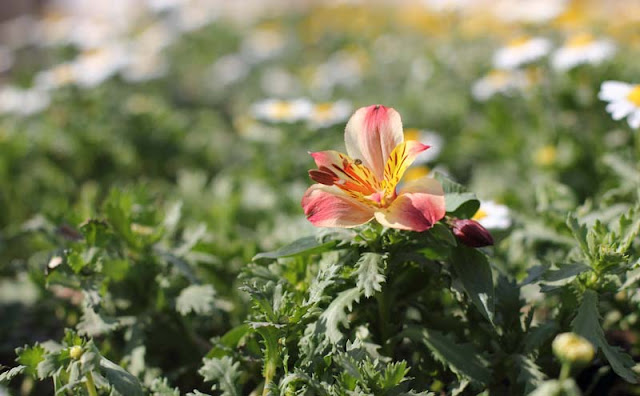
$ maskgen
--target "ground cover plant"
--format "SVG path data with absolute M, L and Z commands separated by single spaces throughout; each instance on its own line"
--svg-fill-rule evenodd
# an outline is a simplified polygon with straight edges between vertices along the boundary
M 542 0 L 528 1 L 281 2 L 149 1 L 135 2 L 51 1 L 0 26 L 0 395 L 639 395 L 640 181 L 640 84 L 638 6 L 632 2 Z

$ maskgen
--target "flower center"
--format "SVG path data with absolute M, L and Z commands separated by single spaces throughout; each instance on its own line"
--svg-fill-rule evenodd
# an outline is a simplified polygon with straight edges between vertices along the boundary
M 330 119 L 332 115 L 333 103 L 328 102 L 326 103 L 320 103 L 314 106 L 314 118 L 318 119 L 319 120 L 325 120 Z
M 581 34 L 579 34 L 572 37 L 568 39 L 565 45 L 570 48 L 584 47 L 585 46 L 589 45 L 594 42 L 594 38 L 591 34 L 585 33 Z
M 292 113 L 292 106 L 290 103 L 284 102 L 278 102 L 273 104 L 273 106 L 271 110 L 274 118 L 279 119 L 285 118 L 291 115 Z
M 525 45 L 526 44 L 530 41 L 530 37 L 526 36 L 523 36 L 512 40 L 508 42 L 507 47 L 514 48 L 520 47 Z
M 406 128 L 404 131 L 404 137 L 405 141 L 410 140 L 419 140 L 420 135 L 420 131 L 416 128 Z
M 636 85 L 635 85 L 633 89 L 628 93 L 627 99 L 635 105 L 635 106 L 640 107 L 640 84 Z
M 480 208 L 479 208 L 472 218 L 474 220 L 480 220 L 486 218 L 488 215 L 488 213 L 484 210 Z

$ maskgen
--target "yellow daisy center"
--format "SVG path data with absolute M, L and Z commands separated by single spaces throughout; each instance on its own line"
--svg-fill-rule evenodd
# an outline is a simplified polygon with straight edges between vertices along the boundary
M 280 119 L 285 118 L 291 115 L 292 113 L 292 106 L 290 103 L 284 102 L 278 102 L 273 104 L 273 106 L 271 110 L 272 114 L 275 119 Z
M 410 167 L 405 173 L 403 179 L 408 182 L 409 181 L 417 180 L 422 178 L 428 176 L 430 170 L 428 167 L 424 166 L 417 166 L 413 167 Z
M 551 145 L 548 145 L 543 147 L 536 151 L 534 158 L 535 163 L 541 166 L 548 166 L 554 163 L 556 159 L 557 155 L 557 151 L 555 147 Z
M 507 43 L 507 47 L 514 48 L 516 48 L 522 46 L 526 44 L 530 41 L 531 38 L 527 36 L 523 36 L 512 40 Z
M 579 34 L 574 36 L 570 38 L 566 41 L 566 46 L 570 48 L 584 47 L 585 46 L 589 45 L 594 42 L 594 38 L 591 34 L 585 33 L 581 34 Z
M 408 129 L 404 129 L 404 136 L 405 140 L 419 140 L 420 132 L 417 128 L 406 128 Z
M 635 106 L 640 107 L 640 83 L 639 85 L 635 85 L 633 89 L 628 93 L 627 99 L 635 105 Z
M 314 106 L 314 117 L 317 119 L 321 120 L 325 120 L 331 118 L 333 106 L 333 103 L 328 102 L 326 103 L 320 103 Z
M 508 72 L 501 70 L 493 70 L 488 73 L 487 77 L 490 82 L 496 86 L 501 86 L 506 84 L 509 82 L 509 78 L 510 76 Z
M 480 220 L 486 218 L 488 215 L 488 213 L 484 210 L 481 208 L 479 208 L 472 218 L 474 220 Z

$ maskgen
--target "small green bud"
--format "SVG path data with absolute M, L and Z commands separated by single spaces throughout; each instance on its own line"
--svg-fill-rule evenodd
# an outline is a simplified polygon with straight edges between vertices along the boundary
M 77 346 L 77 345 L 70 348 L 69 354 L 71 358 L 76 360 L 78 359 L 82 356 L 83 352 L 83 350 L 81 346 Z
M 572 332 L 558 334 L 552 343 L 552 349 L 557 358 L 563 362 L 572 364 L 583 365 L 589 363 L 594 358 L 595 352 L 594 348 L 588 340 Z

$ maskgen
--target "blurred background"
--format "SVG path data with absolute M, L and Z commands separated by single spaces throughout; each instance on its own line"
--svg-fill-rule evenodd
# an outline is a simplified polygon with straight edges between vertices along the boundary
M 15 366 L 15 347 L 61 337 L 66 326 L 98 339 L 103 353 L 149 383 L 160 373 L 185 392 L 203 384 L 196 372 L 211 340 L 243 321 L 248 308 L 237 276 L 253 255 L 315 232 L 304 217 L 299 202 L 310 182 L 306 171 L 314 166 L 307 151 L 343 149 L 344 124 L 357 107 L 378 103 L 396 108 L 402 115 L 406 138 L 419 139 L 432 146 L 407 174 L 408 180 L 439 171 L 467 185 L 507 219 L 491 225 L 499 242 L 495 259 L 504 272 L 521 278 L 526 269 L 546 259 L 547 236 L 560 234 L 567 211 L 586 203 L 593 208 L 608 204 L 610 219 L 626 210 L 630 192 L 621 187 L 632 178 L 640 150 L 640 137 L 625 121 L 612 120 L 597 95 L 604 80 L 640 81 L 640 2 L 623 0 L 477 0 L 328 1 L 200 0 L 2 0 L 0 12 L 0 365 Z M 83 256 L 95 269 L 63 272 L 60 257 L 77 247 L 88 218 L 125 225 L 115 233 L 123 244 L 100 259 Z M 184 303 L 185 290 L 200 283 L 217 298 L 203 310 Z M 49 394 L 50 386 L 25 378 L 11 382 L 15 394 Z M 93 314 L 118 319 L 118 326 L 96 325 Z M 86 305 L 90 289 L 103 299 L 99 305 Z M 120 265 L 111 273 L 97 262 Z

